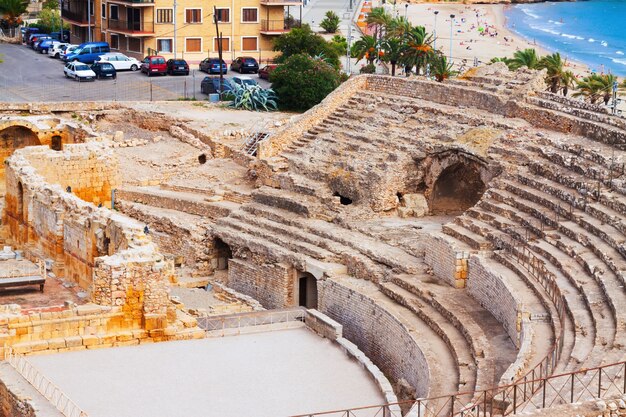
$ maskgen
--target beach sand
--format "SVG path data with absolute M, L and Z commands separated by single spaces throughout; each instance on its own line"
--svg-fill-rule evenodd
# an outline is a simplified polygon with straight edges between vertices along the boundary
M 488 63 L 493 57 L 512 57 L 515 51 L 533 47 L 541 57 L 551 52 L 515 34 L 506 28 L 505 8 L 511 6 L 500 4 L 467 4 L 421 3 L 417 4 L 409 4 L 407 9 L 404 4 L 398 5 L 395 12 L 404 17 L 405 11 L 410 23 L 425 26 L 427 32 L 434 33 L 435 11 L 439 11 L 436 21 L 437 39 L 436 47 L 443 52 L 446 56 L 450 56 L 450 15 L 455 14 L 453 27 L 452 46 L 452 53 L 455 69 L 465 60 L 467 66 L 472 66 L 476 58 L 481 64 Z M 589 69 L 584 64 L 567 61 L 568 68 L 578 75 L 583 75 L 589 73 Z M 486 34 L 482 36 L 479 31 L 481 26 Z

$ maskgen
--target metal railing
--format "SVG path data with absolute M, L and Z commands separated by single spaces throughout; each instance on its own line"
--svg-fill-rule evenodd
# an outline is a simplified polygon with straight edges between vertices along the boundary
M 68 6 L 61 9 L 61 17 L 77 22 L 83 23 L 87 23 L 91 20 L 91 24 L 95 26 L 95 15 L 92 15 L 90 20 L 88 17 L 88 11 L 86 3 L 76 2 L 68 2 L 63 4 Z
M 616 363 L 533 380 L 524 380 L 497 388 L 497 393 L 490 389 L 479 392 L 478 400 L 468 405 L 463 404 L 462 397 L 472 396 L 473 392 L 459 393 L 451 395 L 396 403 L 297 415 L 292 417 L 330 416 L 337 417 L 360 417 L 382 416 L 402 417 L 393 412 L 394 405 L 404 410 L 410 408 L 415 411 L 412 415 L 419 417 L 486 417 L 505 416 L 560 405 L 593 400 L 616 398 L 626 393 L 626 379 L 623 375 L 626 371 L 626 361 Z
M 292 308 L 290 309 L 274 310 L 216 316 L 202 317 L 197 319 L 198 326 L 203 329 L 210 332 L 231 329 L 241 329 L 241 328 L 292 322 L 296 321 L 303 322 L 307 311 L 303 308 Z
M 300 5 L 302 4 L 302 0 L 262 0 L 259 2 L 263 5 L 283 5 L 283 4 L 287 5 L 291 5 L 295 6 Z
M 299 21 L 291 21 L 287 19 L 282 19 L 280 20 L 261 20 L 261 31 L 270 31 L 275 32 L 288 31 L 292 28 L 301 26 Z
M 15 353 L 11 348 L 7 348 L 6 355 L 7 362 L 23 377 L 42 395 L 48 400 L 66 417 L 88 417 L 88 414 L 84 411 L 75 403 L 56 385 L 46 377 L 38 370 L 22 355 Z
M 144 20 L 134 21 L 107 19 L 108 29 L 120 31 L 130 33 L 154 33 L 154 22 Z

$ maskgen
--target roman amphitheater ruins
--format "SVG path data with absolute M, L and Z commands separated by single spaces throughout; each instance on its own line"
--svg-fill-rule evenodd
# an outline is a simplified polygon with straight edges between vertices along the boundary
M 364 75 L 351 78 L 317 106 L 303 114 L 251 114 L 185 102 L 185 111 L 163 113 L 144 103 L 122 105 L 114 103 L 7 105 L 1 116 L 3 204 L 0 262 L 0 332 L 5 360 L 0 366 L 0 416 L 88 415 L 110 417 L 112 401 L 116 415 L 327 416 L 492 416 L 526 414 L 541 416 L 626 416 L 626 119 L 608 114 L 604 108 L 544 92 L 543 73 L 525 70 L 512 72 L 495 63 L 441 84 L 425 79 Z M 152 389 L 161 377 L 178 397 L 162 404 L 137 388 Z M 203 392 L 237 396 L 221 405 L 186 393 L 204 382 Z M 181 368 L 199 373 L 185 381 Z M 228 120 L 210 119 L 220 111 Z

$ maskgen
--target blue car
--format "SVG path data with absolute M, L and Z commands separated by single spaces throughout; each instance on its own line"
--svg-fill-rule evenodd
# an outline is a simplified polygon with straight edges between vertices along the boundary
M 49 39 L 45 39 L 37 44 L 36 51 L 47 54 L 48 52 L 52 47 L 55 42 L 59 42 L 58 40 L 51 38 Z
M 220 93 L 220 77 L 206 77 L 202 80 L 201 85 L 201 92 L 205 94 L 211 94 Z M 228 92 L 233 90 L 232 84 L 228 79 L 224 78 L 223 81 L 223 87 L 222 92 Z
M 110 48 L 108 43 L 104 42 L 91 42 L 81 44 L 73 51 L 69 54 L 64 56 L 63 59 L 66 62 L 70 62 L 79 61 L 83 63 L 90 64 L 94 63 L 98 57 L 105 54 L 110 52 Z
M 220 63 L 218 58 L 206 58 L 200 62 L 199 67 L 200 71 L 206 72 L 210 74 L 220 74 Z M 222 60 L 221 70 L 222 74 L 226 74 L 228 70 L 227 64 Z

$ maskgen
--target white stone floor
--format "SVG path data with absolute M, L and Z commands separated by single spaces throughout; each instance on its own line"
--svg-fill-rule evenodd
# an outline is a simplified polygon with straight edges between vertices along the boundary
M 296 414 L 342 409 L 383 403 L 383 398 L 368 373 L 330 341 L 319 337 L 304 327 L 292 329 L 201 340 L 158 343 L 129 347 L 102 349 L 29 357 L 31 363 L 56 384 L 91 417 L 271 417 L 284 417 Z

